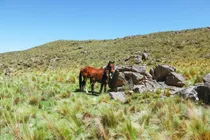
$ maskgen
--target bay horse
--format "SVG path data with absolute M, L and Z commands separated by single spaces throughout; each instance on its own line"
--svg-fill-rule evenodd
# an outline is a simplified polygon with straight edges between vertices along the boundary
M 84 91 L 84 88 L 86 88 L 86 93 L 88 93 L 88 91 L 86 85 L 87 78 L 90 78 L 91 90 L 92 94 L 94 94 L 94 84 L 97 82 L 101 83 L 101 85 L 99 93 L 101 93 L 103 89 L 103 85 L 104 87 L 104 92 L 106 92 L 106 87 L 110 78 L 110 75 L 114 73 L 114 62 L 110 61 L 109 62 L 105 67 L 101 68 L 95 68 L 88 66 L 85 67 L 80 70 L 79 79 L 79 87 L 81 91 Z M 83 76 L 83 81 L 82 79 Z

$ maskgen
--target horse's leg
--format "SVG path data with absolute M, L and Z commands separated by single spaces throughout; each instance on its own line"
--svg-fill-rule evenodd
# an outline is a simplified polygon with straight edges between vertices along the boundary
M 106 91 L 107 83 L 105 81 L 104 86 L 104 93 L 106 93 Z
M 85 88 L 86 93 L 88 93 L 88 90 L 86 85 L 87 77 L 82 78 L 84 79 L 83 82 L 83 90 Z
M 94 93 L 94 87 L 95 81 L 92 77 L 91 80 L 91 89 L 93 95 Z
M 103 89 L 103 83 L 102 81 L 99 93 L 101 94 Z

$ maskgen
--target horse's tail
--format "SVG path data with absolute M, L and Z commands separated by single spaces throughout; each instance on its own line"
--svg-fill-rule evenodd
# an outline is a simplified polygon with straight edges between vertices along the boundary
M 81 91 L 82 89 L 82 74 L 80 70 L 79 79 L 79 87 Z

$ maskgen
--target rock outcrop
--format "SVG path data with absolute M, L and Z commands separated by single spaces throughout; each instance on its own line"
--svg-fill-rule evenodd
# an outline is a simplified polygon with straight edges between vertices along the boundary
M 165 65 L 159 65 L 155 67 L 156 68 L 150 70 L 150 73 L 146 71 L 146 65 L 134 65 L 132 66 L 117 66 L 114 74 L 112 79 L 109 82 L 109 88 L 110 86 L 112 92 L 111 91 L 110 95 L 115 93 L 114 92 L 118 93 L 119 92 L 123 92 L 126 90 L 134 91 L 136 93 L 142 93 L 146 91 L 155 91 L 158 89 L 169 89 L 172 95 L 173 94 L 180 90 L 181 90 L 184 85 L 185 79 L 179 74 L 175 72 L 177 70 L 173 67 L 172 67 Z
M 117 66 L 114 74 L 112 79 L 111 79 L 109 83 L 109 87 L 111 88 L 112 92 L 110 92 L 110 96 L 114 99 L 123 102 L 125 101 L 125 90 L 128 91 L 132 91 L 135 93 L 143 93 L 147 91 L 155 91 L 158 89 L 165 89 L 169 90 L 170 94 L 173 95 L 179 95 L 186 99 L 199 100 L 207 104 L 210 104 L 210 73 L 204 76 L 203 79 L 203 83 L 200 83 L 193 86 L 191 86 L 184 88 L 185 83 L 185 79 L 181 74 L 177 73 L 175 68 L 171 66 L 165 65 L 158 65 L 154 68 L 151 68 L 149 73 L 146 70 L 146 66 L 144 65 L 134 65 L 132 66 Z

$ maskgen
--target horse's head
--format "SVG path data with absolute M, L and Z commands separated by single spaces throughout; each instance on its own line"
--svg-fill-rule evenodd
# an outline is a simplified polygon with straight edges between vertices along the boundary
M 114 73 L 115 68 L 114 67 L 114 61 L 109 61 L 108 65 L 107 66 L 108 71 L 109 69 L 109 73 Z
M 111 80 L 114 72 L 115 67 L 114 69 L 114 61 L 109 61 L 109 62 L 105 68 L 105 71 L 108 76 L 109 74 L 110 79 L 111 77 Z

